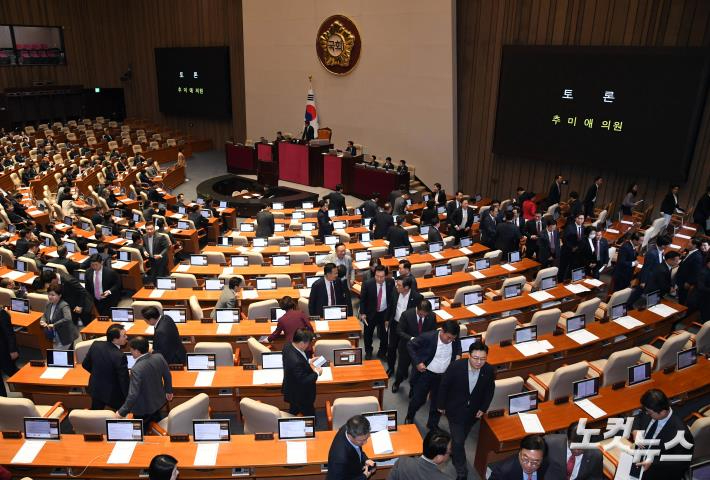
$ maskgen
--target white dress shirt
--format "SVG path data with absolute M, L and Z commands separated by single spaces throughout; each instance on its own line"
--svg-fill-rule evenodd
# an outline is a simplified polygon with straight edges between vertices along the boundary
M 405 294 L 399 294 L 398 297 L 395 314 L 394 321 L 399 321 L 402 313 L 406 310 L 410 295 L 411 290 Z
M 450 343 L 446 344 L 441 341 L 441 336 L 437 335 L 437 348 L 434 357 L 427 367 L 427 369 L 433 373 L 442 374 L 446 371 L 450 363 L 452 354 L 452 344 Z
M 575 457 L 575 462 L 573 470 L 569 480 L 576 480 L 581 464 L 582 459 L 584 454 L 580 454 Z M 566 463 L 569 459 L 572 454 L 568 444 L 566 448 L 566 456 L 565 469 L 566 467 Z

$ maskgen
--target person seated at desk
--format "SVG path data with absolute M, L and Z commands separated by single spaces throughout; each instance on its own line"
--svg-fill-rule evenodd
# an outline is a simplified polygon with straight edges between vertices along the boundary
M 38 241 L 30 241 L 28 245 L 28 251 L 22 257 L 28 258 L 34 260 L 36 267 L 41 271 L 46 262 L 46 258 L 40 254 L 40 249 Z
M 376 168 L 380 166 L 378 162 L 376 160 L 376 155 L 370 155 L 369 158 L 366 154 L 363 158 L 363 165 Z
M 227 308 L 230 309 L 237 308 L 238 304 L 240 306 L 239 293 L 241 291 L 242 277 L 234 276 L 229 278 L 228 282 L 222 290 L 219 298 L 214 308 L 211 313 L 211 318 L 215 320 L 217 309 Z
M 15 212 L 15 208 L 13 204 L 9 203 L 5 210 L 6 213 L 11 223 L 17 225 L 24 223 L 26 219 L 17 213 Z
M 353 157 L 357 155 L 357 150 L 352 140 L 347 141 L 347 148 L 346 146 L 345 152 L 349 154 Z
M 387 478 L 389 480 L 446 480 L 450 478 L 440 470 L 439 465 L 443 464 L 449 460 L 452 451 L 451 438 L 445 431 L 429 431 L 423 440 L 423 454 L 419 457 L 400 457 L 392 468 Z
M 402 175 L 407 174 L 408 172 L 408 167 L 405 160 L 400 160 L 399 165 L 396 170 L 397 174 Z
M 178 460 L 170 455 L 165 454 L 155 455 L 151 461 L 148 470 L 148 480 L 176 480 L 179 475 L 179 471 L 177 467 Z
M 491 472 L 487 480 L 516 480 L 520 479 L 529 480 L 558 480 L 558 477 L 547 476 L 548 465 L 545 459 L 547 448 L 543 437 L 538 434 L 531 434 L 524 437 L 521 442 L 519 452 L 501 461 L 488 465 Z
M 295 332 L 299 329 L 305 329 L 313 333 L 314 329 L 307 316 L 302 311 L 298 309 L 296 301 L 291 296 L 284 296 L 279 303 L 280 308 L 285 312 L 278 320 L 275 330 L 267 337 L 267 341 L 271 343 L 277 338 L 281 336 L 288 342 L 292 342 Z M 310 356 L 308 349 L 306 352 Z
M 358 480 L 369 479 L 376 471 L 376 464 L 369 459 L 363 448 L 370 436 L 370 424 L 367 418 L 362 415 L 354 415 L 338 431 L 334 438 L 329 450 L 328 459 L 328 468 L 326 480 Z
M 392 161 L 392 158 L 388 156 L 389 157 L 386 157 L 383 167 L 386 170 L 395 170 L 395 166 Z
M 309 120 L 305 120 L 304 123 L 304 129 L 301 138 L 302 141 L 309 142 L 315 138 L 315 132 L 313 126 L 311 125 Z
M 289 404 L 289 414 L 311 416 L 315 415 L 314 403 L 316 396 L 316 385 L 317 379 L 322 373 L 322 368 L 313 365 L 313 359 L 308 359 L 306 352 L 310 347 L 316 335 L 312 331 L 301 328 L 294 333 L 292 342 L 286 343 L 282 350 L 284 376 L 281 390 L 284 395 L 284 401 Z
M 426 202 L 426 208 L 423 209 L 420 218 L 420 225 L 432 225 L 434 220 L 434 219 L 438 219 L 438 213 L 435 201 L 431 199 Z
M 546 444 L 549 468 L 547 472 L 550 477 L 571 480 L 604 480 L 602 452 L 597 448 L 583 449 L 570 447 L 572 443 L 583 443 L 584 437 L 577 432 L 578 422 L 574 422 L 568 428 L 566 434 L 548 434 L 544 438 Z

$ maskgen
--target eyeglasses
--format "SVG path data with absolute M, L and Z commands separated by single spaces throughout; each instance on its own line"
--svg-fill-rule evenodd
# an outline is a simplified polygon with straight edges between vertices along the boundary
M 478 362 L 485 362 L 487 359 L 487 357 L 470 357 L 469 356 L 470 360 Z
M 541 464 L 542 460 L 531 459 L 527 457 L 521 455 L 520 459 L 521 463 L 525 465 L 533 466 L 538 466 Z

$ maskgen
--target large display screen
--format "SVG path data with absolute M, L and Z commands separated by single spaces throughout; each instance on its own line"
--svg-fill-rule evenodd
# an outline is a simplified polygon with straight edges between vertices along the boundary
M 192 48 L 155 48 L 155 55 L 160 111 L 166 114 L 220 118 L 231 118 L 230 64 L 229 63 L 229 47 L 196 47 Z
M 504 46 L 501 66 L 495 134 L 492 150 L 497 154 L 597 167 L 677 180 L 685 179 L 693 152 L 706 94 L 708 75 L 708 49 L 605 47 L 566 47 Z

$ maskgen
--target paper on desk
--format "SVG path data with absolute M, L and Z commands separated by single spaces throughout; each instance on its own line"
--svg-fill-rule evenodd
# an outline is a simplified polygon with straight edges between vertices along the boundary
M 145 329 L 144 333 L 147 335 L 154 335 L 155 331 L 155 326 L 153 325 L 148 325 Z
M 538 291 L 529 293 L 529 296 L 539 302 L 542 302 L 549 299 L 553 299 L 555 297 L 547 292 L 548 291 L 540 290 L 542 291 Z
M 234 273 L 234 267 L 230 267 L 232 266 L 228 267 L 223 267 L 222 270 L 222 274 L 225 275 L 230 275 Z
M 606 412 L 597 406 L 589 399 L 584 399 L 574 402 L 574 403 L 584 411 L 595 419 L 601 418 L 606 415 Z
M 178 264 L 176 271 L 179 272 L 188 272 L 190 268 L 190 265 L 186 264 L 180 264 L 179 266 Z
M 48 253 L 47 252 L 47 257 L 58 258 L 58 253 L 56 251 L 52 251 Z
M 130 463 L 133 453 L 138 442 L 126 441 L 120 441 L 115 443 L 114 447 L 107 461 L 107 464 L 126 464 Z
M 633 225 L 633 222 L 631 221 L 625 220 L 621 220 L 621 222 L 620 223 L 629 225 Z
M 258 297 L 258 291 L 256 290 L 242 290 L 241 293 L 242 299 L 247 300 L 253 299 L 257 299 Z
M 307 463 L 307 443 L 304 441 L 286 441 L 287 451 L 287 464 L 303 464 Z
M 299 296 L 303 298 L 309 298 L 311 289 L 307 288 L 300 288 L 299 290 L 298 288 L 299 294 Z
M 442 260 L 444 259 L 443 255 L 440 254 L 442 253 L 437 252 L 429 254 L 433 257 L 433 258 L 438 260 Z
M 581 329 L 567 334 L 568 337 L 579 344 L 583 344 L 591 342 L 597 340 L 599 337 L 585 329 Z
M 676 234 L 677 237 L 687 240 L 691 239 L 691 237 L 683 234 Z
M 680 245 L 674 244 L 670 244 L 669 247 L 673 249 L 680 249 L 681 247 Z
M 475 270 L 469 273 L 476 279 L 485 279 L 486 277 L 482 272 Z
M 317 382 L 332 382 L 333 380 L 332 370 L 331 367 L 322 367 L 322 374 L 318 377 Z
M 216 464 L 219 447 L 219 443 L 198 443 L 193 463 L 193 465 L 208 466 L 213 466 Z
M 317 332 L 324 332 L 329 331 L 329 322 L 326 320 L 318 320 L 313 323 L 315 323 L 314 327 Z
M 665 318 L 679 311 L 667 305 L 663 304 L 658 304 L 648 309 L 648 310 L 656 314 Z
M 12 459 L 10 463 L 14 464 L 19 463 L 23 463 L 27 464 L 32 463 L 41 450 L 44 445 L 45 445 L 46 441 L 42 440 L 26 440 L 19 449 L 15 455 Z
M 289 252 L 289 247 L 287 246 L 282 246 L 278 248 L 281 253 L 285 253 Z
M 504 268 L 504 269 L 512 272 L 517 270 L 517 268 L 509 264 L 502 264 L 501 267 Z
M 590 291 L 589 288 L 586 287 L 580 284 L 567 284 L 569 285 L 565 285 L 565 288 L 572 293 L 577 294 Z
M 176 234 L 180 232 L 181 230 L 176 228 L 172 228 L 171 230 L 170 228 L 170 232 L 174 234 Z
M 393 448 L 389 431 L 387 429 L 383 429 L 379 431 L 371 434 L 370 436 L 374 453 L 376 455 L 390 454 L 393 453 Z
M 538 341 L 539 346 L 545 351 L 553 349 L 555 347 L 548 341 L 550 340 L 540 340 L 542 341 Z
M 609 227 L 606 231 L 609 233 L 616 234 L 621 233 L 618 230 L 610 228 Z
M 164 292 L 164 290 L 158 289 L 157 288 L 150 291 L 152 292 L 149 294 L 149 298 L 161 298 Z
M 124 328 L 125 331 L 127 331 L 131 329 L 135 324 L 134 322 L 119 322 Z
M 45 379 L 63 379 L 68 372 L 72 368 L 56 367 L 47 367 L 44 372 L 40 376 L 40 378 Z
M 538 354 L 545 353 L 547 350 L 540 345 L 540 342 L 534 341 L 529 341 L 518 344 L 513 345 L 522 355 L 526 357 Z
M 644 325 L 644 323 L 628 315 L 612 320 L 616 323 L 620 325 L 629 330 Z
M 15 280 L 25 275 L 25 272 L 21 272 L 15 271 L 13 270 L 2 275 L 3 278 L 7 278 L 13 280 Z
M 117 237 L 117 238 L 110 240 L 110 242 L 109 243 L 113 244 L 117 244 L 122 243 L 124 239 Z
M 217 329 L 216 333 L 219 335 L 230 335 L 231 333 L 232 328 L 233 324 L 231 323 L 219 323 L 221 324 L 217 324 Z
M 448 312 L 444 310 L 435 310 L 434 313 L 440 317 L 445 320 L 449 320 L 450 319 L 454 317 Z
M 361 242 L 361 245 L 367 248 L 371 247 L 372 246 L 371 242 Z
M 112 262 L 112 268 L 114 269 L 118 269 L 125 268 L 127 265 L 128 267 L 129 262 L 127 262 L 118 260 Z
M 604 284 L 603 283 L 603 282 L 597 279 L 592 278 L 588 278 L 584 280 L 584 283 L 586 283 L 593 286 L 594 287 L 598 287 Z
M 215 375 L 215 370 L 211 371 L 202 371 L 198 372 L 195 382 L 194 387 L 207 387 L 211 386 Z
M 477 316 L 483 316 L 487 314 L 487 313 L 484 309 L 477 305 L 471 305 L 465 308 Z
M 178 219 L 182 218 L 182 214 L 178 213 L 173 213 L 175 214 L 170 215 L 170 218 Z
M 546 433 L 540 421 L 538 416 L 534 413 L 517 413 L 520 419 L 525 432 L 528 433 Z
M 470 250 L 470 249 L 466 247 L 463 247 L 458 249 L 460 252 L 466 255 L 472 255 L 474 252 Z
M 369 268 L 369 262 L 367 261 L 362 261 L 358 262 L 354 262 L 353 265 L 357 270 L 364 270 Z
M 267 369 L 265 370 L 257 370 L 253 371 L 252 385 L 278 384 L 283 383 L 283 369 Z

